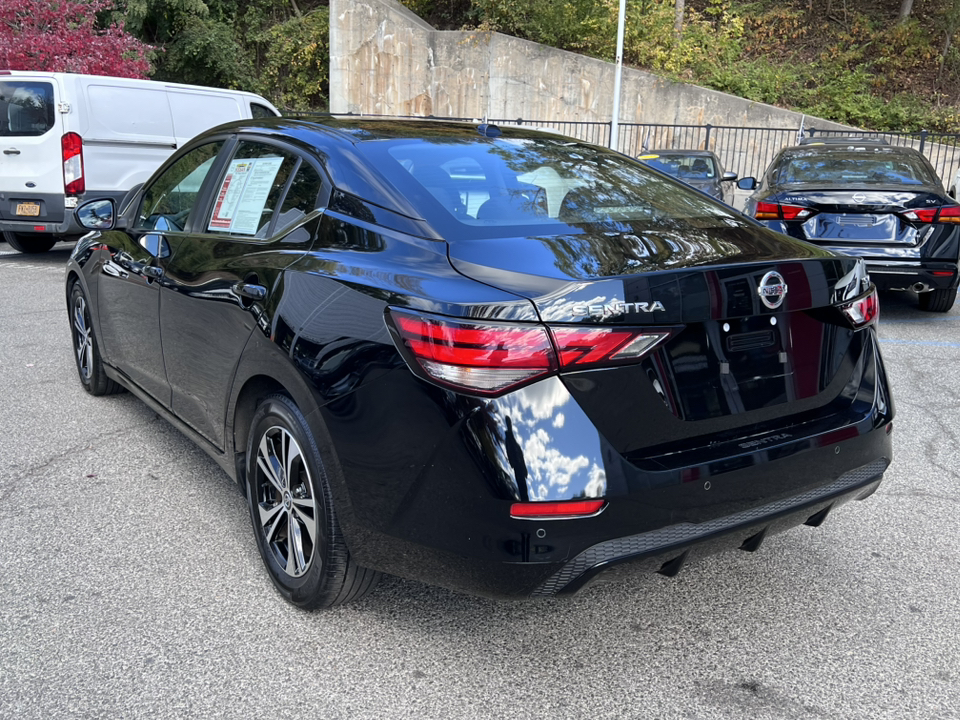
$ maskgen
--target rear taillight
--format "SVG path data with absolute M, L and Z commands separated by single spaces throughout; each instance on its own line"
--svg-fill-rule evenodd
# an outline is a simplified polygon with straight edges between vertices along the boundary
M 774 219 L 781 220 L 803 220 L 813 215 L 815 211 L 809 208 L 797 206 L 763 202 L 758 202 L 755 212 L 755 219 L 768 220 Z
M 561 370 L 580 370 L 636 362 L 672 333 L 669 329 L 643 330 L 637 329 L 561 326 L 548 328 L 538 324 L 519 324 L 470 321 L 390 309 L 389 313 L 401 352 L 411 369 L 418 375 L 441 385 L 483 396 L 495 396 Z
M 670 331 L 666 330 L 653 331 L 634 329 L 562 326 L 549 328 L 560 356 L 560 369 L 579 369 L 587 367 L 607 366 L 634 362 L 670 335 Z
M 875 288 L 871 288 L 871 290 L 847 304 L 840 306 L 841 311 L 854 329 L 860 329 L 875 323 L 879 315 L 879 301 L 877 292 Z
M 66 195 L 79 195 L 85 193 L 85 184 L 83 166 L 82 139 L 80 135 L 71 132 L 63 135 L 61 139 L 64 183 L 64 191 Z
M 937 207 L 919 208 L 908 210 L 902 213 L 902 216 L 908 220 L 918 223 L 932 223 L 936 222 L 947 223 L 960 223 L 960 205 L 946 205 L 948 206 Z
M 569 519 L 587 517 L 598 514 L 605 505 L 605 500 L 580 500 L 576 501 L 550 502 L 525 502 L 512 504 L 510 513 L 512 518 L 521 519 L 547 520 L 552 519 Z

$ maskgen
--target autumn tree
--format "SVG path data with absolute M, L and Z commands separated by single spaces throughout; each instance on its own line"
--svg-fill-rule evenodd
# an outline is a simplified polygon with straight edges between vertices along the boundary
M 126 32 L 122 22 L 112 22 L 99 26 L 98 19 L 113 9 L 113 0 L 1 0 L 0 5 L 0 68 L 16 70 L 40 70 L 142 78 L 151 71 L 147 57 L 150 47 Z

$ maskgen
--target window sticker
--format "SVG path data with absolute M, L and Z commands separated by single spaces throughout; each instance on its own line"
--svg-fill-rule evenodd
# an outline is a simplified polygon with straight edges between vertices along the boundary
M 212 217 L 207 230 L 216 231 L 226 231 L 240 234 L 255 235 L 259 229 L 268 196 L 283 161 L 282 156 L 251 159 L 236 159 L 232 160 L 218 194 Z

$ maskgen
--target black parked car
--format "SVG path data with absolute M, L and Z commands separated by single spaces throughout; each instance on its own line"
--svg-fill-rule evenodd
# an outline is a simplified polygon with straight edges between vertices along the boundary
M 712 151 L 696 150 L 647 150 L 637 158 L 641 161 L 719 200 L 727 201 L 724 184 L 737 180 L 737 173 L 724 171 L 718 157 Z
M 866 260 L 870 278 L 880 289 L 917 291 L 922 310 L 945 312 L 952 308 L 957 295 L 960 248 L 960 205 L 947 195 L 934 169 L 923 155 L 912 148 L 889 146 L 886 142 L 859 138 L 831 138 L 821 141 L 807 139 L 803 144 L 782 150 L 767 169 L 758 187 L 755 178 L 743 178 L 738 185 L 743 189 L 755 191 L 745 205 L 745 212 L 777 231 Z
M 603 570 L 630 561 L 672 576 L 691 557 L 717 547 L 756 550 L 767 535 L 798 524 L 818 525 L 837 504 L 873 493 L 891 459 L 892 404 L 875 337 L 876 294 L 858 261 L 784 237 L 618 153 L 522 128 L 333 118 L 322 121 L 243 121 L 208 131 L 181 149 L 117 210 L 109 200 L 79 207 L 78 220 L 93 231 L 79 242 L 68 265 L 66 289 L 78 370 L 85 389 L 98 396 L 126 387 L 205 449 L 239 484 L 249 501 L 255 537 L 273 583 L 288 600 L 302 607 L 328 606 L 363 595 L 383 571 L 489 596 L 546 596 L 574 591 Z

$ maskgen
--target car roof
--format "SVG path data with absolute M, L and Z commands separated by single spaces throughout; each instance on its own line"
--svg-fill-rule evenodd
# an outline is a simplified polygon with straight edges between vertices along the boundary
M 798 143 L 800 145 L 847 145 L 852 144 L 861 145 L 865 144 L 880 145 L 890 145 L 886 139 L 878 137 L 867 137 L 852 135 L 842 135 L 840 136 L 818 136 L 801 138 Z
M 639 157 L 644 158 L 653 155 L 664 156 L 701 157 L 711 157 L 716 159 L 716 155 L 712 151 L 696 149 L 653 149 L 649 150 L 644 150 Z
M 420 140 L 461 138 L 468 141 L 490 142 L 499 137 L 510 139 L 539 139 L 566 144 L 584 144 L 581 140 L 522 126 L 495 126 L 479 123 L 463 123 L 425 119 L 410 119 L 351 117 L 323 115 L 306 117 L 281 117 L 232 121 L 207 131 L 191 141 L 191 145 L 202 143 L 212 136 L 230 133 L 275 139 L 293 145 L 306 155 L 312 156 L 327 172 L 335 188 L 378 207 L 422 224 L 426 221 L 405 196 L 402 189 L 394 187 L 369 161 L 361 147 L 364 143 L 408 138 L 412 141 Z M 433 235 L 425 225 L 420 231 L 423 236 Z

